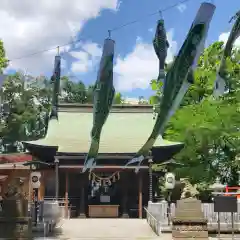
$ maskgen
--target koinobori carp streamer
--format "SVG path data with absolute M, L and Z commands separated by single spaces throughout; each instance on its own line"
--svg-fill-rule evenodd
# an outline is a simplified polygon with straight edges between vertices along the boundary
M 240 37 L 240 11 L 238 11 L 234 17 L 230 20 L 235 20 L 235 22 L 233 26 L 225 46 L 224 48 L 222 57 L 220 65 L 218 69 L 214 87 L 214 97 L 218 97 L 222 95 L 229 90 L 230 84 L 230 80 L 227 73 L 226 65 L 227 57 L 228 59 L 231 55 L 234 44 L 238 37 Z
M 94 98 L 93 117 L 93 125 L 91 133 L 91 143 L 89 151 L 87 156 L 85 160 L 84 166 L 82 172 L 84 172 L 88 169 L 92 169 L 96 164 L 96 159 L 98 154 L 101 134 L 102 129 L 108 117 L 113 101 L 115 93 L 115 89 L 113 83 L 113 68 L 114 48 L 115 42 L 111 39 L 105 39 L 102 57 L 100 63 L 100 67 L 97 79 L 94 87 L 93 94 Z
M 172 66 L 168 72 L 164 84 L 163 93 L 163 97 L 160 104 L 160 110 L 157 117 L 156 121 L 151 134 L 146 142 L 142 147 L 137 153 L 135 157 L 128 162 L 127 165 L 138 162 L 139 165 L 148 156 L 151 149 L 159 136 L 162 136 L 166 125 L 170 118 L 175 112 L 179 106 L 190 85 L 194 83 L 193 70 L 196 68 L 198 59 L 200 55 L 204 48 L 205 41 L 211 20 L 215 10 L 215 6 L 210 3 L 202 3 L 196 17 L 182 46 Z

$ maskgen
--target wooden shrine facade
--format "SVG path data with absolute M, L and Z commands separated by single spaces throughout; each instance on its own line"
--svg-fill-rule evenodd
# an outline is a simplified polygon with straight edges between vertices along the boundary
M 84 161 L 84 156 L 76 154 L 74 155 L 65 155 L 58 153 L 55 157 L 55 162 L 57 162 L 58 173 L 57 174 L 58 182 L 56 185 L 56 167 L 51 170 L 47 169 L 41 171 L 43 176 L 41 193 L 44 193 L 44 199 L 54 199 L 57 194 L 58 199 L 62 200 L 65 207 L 66 215 L 70 208 L 71 217 L 137 217 L 142 218 L 144 213 L 143 208 L 147 205 L 149 198 L 149 169 L 147 161 L 141 166 L 137 175 L 135 172 L 135 166 L 129 166 L 125 168 L 125 165 L 129 156 L 117 156 L 101 154 L 96 167 L 91 173 L 87 172 L 81 173 Z M 98 190 L 94 193 L 94 188 Z M 58 188 L 56 193 L 56 187 Z
M 124 165 L 120 166 L 112 165 L 114 166 L 97 166 L 92 173 L 87 172 L 85 173 L 81 173 L 81 166 L 77 165 L 61 165 L 61 158 L 59 161 L 59 197 L 65 200 L 65 206 L 70 206 L 72 217 L 137 217 L 142 218 L 143 214 L 143 207 L 146 206 L 149 199 L 149 181 L 148 166 L 142 166 L 138 174 L 135 173 L 133 167 L 129 167 L 123 170 Z M 56 193 L 54 186 L 51 190 L 46 188 L 45 192 L 49 197 Z M 95 194 L 93 192 L 94 188 L 99 188 L 103 189 Z
M 139 172 L 135 173 L 135 167 L 131 166 L 124 169 L 123 159 L 117 159 L 120 165 L 115 164 L 106 166 L 100 163 L 92 173 L 81 173 L 82 165 L 84 159 L 79 156 L 67 156 L 59 155 L 54 158 L 58 162 L 56 170 L 55 166 L 47 167 L 43 166 L 36 170 L 41 172 L 41 186 L 38 192 L 38 200 L 52 200 L 58 198 L 65 210 L 64 211 L 65 216 L 78 217 L 125 217 L 140 218 L 144 217 L 143 207 L 147 205 L 149 198 L 149 174 L 147 165 L 141 166 Z M 0 190 L 0 196 L 2 196 L 8 184 L 13 178 L 20 177 L 24 182 L 23 191 L 31 202 L 33 198 L 33 190 L 30 183 L 30 175 L 31 171 L 29 166 L 25 166 L 26 161 L 31 161 L 30 155 L 26 154 L 20 162 L 7 162 L 0 164 Z M 92 184 L 95 180 L 104 190 L 92 196 Z M 105 192 L 104 187 L 111 188 Z
M 142 147 L 152 130 L 155 122 L 153 115 L 153 110 L 151 105 L 114 105 L 104 126 L 102 132 L 97 161 L 97 165 L 93 172 L 94 176 L 89 176 L 89 173 L 81 173 L 85 157 L 89 149 L 90 135 L 92 124 L 93 110 L 92 105 L 81 105 L 65 104 L 58 107 L 58 119 L 50 119 L 48 125 L 48 130 L 44 138 L 34 141 L 24 142 L 25 147 L 34 160 L 45 162 L 49 166 L 41 167 L 42 178 L 42 182 L 39 194 L 39 199 L 56 198 L 63 199 L 66 210 L 70 207 L 72 212 L 72 216 L 79 217 L 103 216 L 143 217 L 143 207 L 147 205 L 148 200 L 151 199 L 150 192 L 153 183 L 149 175 L 148 159 L 145 159 L 141 165 L 138 175 L 134 171 L 136 166 L 132 165 L 126 168 L 123 168 L 127 162 L 134 157 L 135 153 Z M 173 155 L 180 151 L 183 147 L 182 143 L 166 141 L 160 137 L 155 143 L 151 151 L 152 153 L 151 157 L 154 163 L 159 163 L 171 159 Z M 23 172 L 24 166 L 18 166 Z M 25 169 L 30 167 L 25 166 Z

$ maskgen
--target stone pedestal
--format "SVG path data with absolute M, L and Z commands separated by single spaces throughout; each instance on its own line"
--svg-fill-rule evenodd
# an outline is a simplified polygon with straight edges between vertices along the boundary
M 207 222 L 201 209 L 201 201 L 198 200 L 193 198 L 179 200 L 177 200 L 177 207 L 175 211 L 175 216 L 172 220 L 172 239 L 181 240 L 192 239 L 207 240 L 208 238 Z
M 32 239 L 32 227 L 31 220 L 29 217 L 21 218 L 6 218 L 0 217 L 0 238 L 3 239 L 12 239 L 19 240 Z
M 18 240 L 27 239 L 32 239 L 32 226 L 31 219 L 28 215 L 28 201 L 26 200 L 3 200 L 2 209 L 2 211 L 0 215 L 0 238 L 3 239 L 14 239 Z

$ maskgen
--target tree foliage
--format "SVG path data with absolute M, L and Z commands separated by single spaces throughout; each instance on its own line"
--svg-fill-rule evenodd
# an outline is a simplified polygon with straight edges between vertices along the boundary
M 3 69 L 7 67 L 7 63 L 8 63 L 7 59 L 5 55 L 5 51 L 2 40 L 0 40 L 0 73 L 3 73 Z
M 4 83 L 0 93 L 2 102 L 0 111 L 1 115 L 0 130 L 0 152 L 4 153 L 22 151 L 23 149 L 21 141 L 38 139 L 42 137 L 46 134 L 48 118 L 50 110 L 52 93 L 52 84 L 50 80 L 44 76 L 34 77 L 19 72 L 8 76 Z M 91 85 L 86 87 L 83 82 L 73 82 L 66 76 L 61 77 L 61 87 L 60 100 L 65 103 L 93 103 L 93 92 L 94 86 Z M 116 93 L 114 101 L 115 105 L 123 102 L 121 93 Z
M 119 104 L 123 103 L 123 98 L 121 93 L 117 92 L 114 97 L 114 99 L 113 103 L 115 104 Z
M 240 96 L 240 50 L 234 48 L 231 59 L 227 59 L 227 69 L 228 75 L 231 79 L 231 84 L 229 93 L 215 100 L 212 96 L 214 82 L 216 75 L 216 71 L 220 63 L 221 58 L 221 54 L 223 50 L 223 42 L 216 42 L 207 48 L 201 56 L 198 63 L 198 67 L 195 72 L 195 82 L 186 95 L 180 108 L 172 118 L 167 127 L 164 137 L 172 141 L 180 141 L 185 143 L 185 148 L 176 157 L 180 162 L 185 164 L 185 167 L 177 170 L 178 175 L 182 177 L 189 177 L 193 183 L 197 183 L 201 182 L 207 185 L 215 180 L 216 176 L 220 176 L 223 182 L 230 184 L 237 184 L 239 164 L 237 158 L 240 148 L 240 137 L 239 133 L 240 119 L 240 108 L 239 104 Z M 161 96 L 161 91 L 154 81 L 151 84 L 157 88 L 156 96 Z
M 1 126 L 0 131 L 2 152 L 14 152 L 18 150 L 22 150 L 21 141 L 26 140 L 34 139 L 42 137 L 45 133 L 46 121 L 46 117 L 50 104 L 49 99 L 46 93 L 46 89 L 42 90 L 36 87 L 26 87 L 25 76 L 20 73 L 16 73 L 15 75 L 9 76 L 3 84 L 2 93 L 1 122 Z

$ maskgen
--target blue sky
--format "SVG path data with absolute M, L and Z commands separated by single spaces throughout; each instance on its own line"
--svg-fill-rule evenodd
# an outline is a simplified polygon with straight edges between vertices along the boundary
M 83 39 L 79 44 L 61 50 L 64 61 L 64 67 L 63 74 L 74 76 L 73 80 L 81 79 L 86 85 L 93 84 L 96 78 L 96 74 L 101 54 L 101 47 L 108 34 L 107 30 L 117 27 L 137 19 L 141 21 L 112 32 L 112 37 L 115 41 L 115 71 L 114 76 L 117 89 L 123 93 L 126 97 L 151 96 L 151 91 L 149 87 L 150 80 L 157 76 L 157 59 L 153 51 L 152 44 L 152 39 L 155 33 L 156 23 L 160 16 L 159 14 L 149 17 L 145 16 L 149 14 L 170 6 L 180 1 L 177 0 L 167 0 L 163 1 L 155 0 L 99 0 L 94 1 L 90 0 L 85 1 L 87 6 L 75 6 L 76 0 L 71 0 L 73 3 L 72 10 L 70 5 L 60 6 L 61 1 L 53 0 L 59 3 L 55 9 L 47 5 L 38 8 L 32 5 L 27 5 L 29 9 L 32 7 L 31 13 L 26 19 L 26 14 L 21 16 L 19 8 L 13 16 L 13 10 L 17 8 L 15 5 L 0 11 L 0 19 L 3 14 L 9 14 L 9 23 L 14 17 L 17 28 L 18 35 L 1 30 L 1 23 L 0 26 L 0 33 L 3 37 L 9 58 L 13 58 L 28 54 L 37 50 L 45 49 L 66 42 L 65 39 L 69 40 L 70 36 Z M 190 0 L 179 7 L 173 8 L 163 13 L 170 44 L 173 46 L 170 50 L 169 59 L 175 54 L 181 46 L 200 5 L 204 1 L 198 0 Z M 227 23 L 230 19 L 240 8 L 240 0 L 216 0 L 207 2 L 213 2 L 216 6 L 215 13 L 211 23 L 206 44 L 208 45 L 220 38 L 224 41 L 233 24 Z M 31 73 L 51 75 L 53 59 L 55 51 L 51 51 L 40 56 L 26 60 L 19 60 L 11 65 L 12 69 L 20 68 Z M 70 21 L 77 31 L 71 31 L 67 30 Z M 20 40 L 26 37 L 26 43 L 23 47 Z M 13 50 L 13 46 L 19 43 L 18 50 Z M 37 29 L 38 33 L 34 33 L 32 29 Z M 25 2 L 29 4 L 30 0 L 23 0 Z M 66 8 L 66 17 L 63 15 Z M 62 20 L 62 25 L 57 22 Z M 77 13 L 76 8 L 81 10 Z M 4 25 L 6 29 L 10 26 Z M 39 9 L 43 9 L 41 13 Z
M 150 17 L 146 17 L 147 14 L 154 12 L 158 9 L 163 9 L 178 2 L 174 0 L 163 1 L 161 2 L 157 0 L 141 0 L 131 0 L 127 1 L 122 1 L 118 12 L 117 13 L 107 10 L 101 12 L 101 16 L 93 20 L 88 21 L 81 32 L 78 36 L 79 37 L 90 36 L 91 40 L 102 45 L 104 38 L 108 35 L 107 30 L 131 21 L 137 19 L 142 19 L 142 20 L 134 24 L 127 26 L 116 31 L 112 32 L 112 37 L 116 42 L 116 48 L 115 55 L 123 57 L 129 54 L 134 48 L 136 44 L 136 38 L 141 37 L 143 42 L 146 43 L 151 44 L 155 29 L 156 25 L 156 21 L 160 18 L 158 14 Z M 163 13 L 167 30 L 173 29 L 174 33 L 173 40 L 177 42 L 177 50 L 183 42 L 191 24 L 202 1 L 198 0 L 193 0 L 184 4 L 187 9 L 181 11 L 176 7 Z M 236 0 L 230 0 L 231 4 L 226 4 L 227 1 L 219 0 L 214 2 L 216 6 L 216 10 L 210 26 L 208 37 L 206 43 L 208 45 L 219 39 L 220 34 L 226 32 L 230 31 L 232 24 L 228 23 L 229 19 L 235 14 L 236 10 L 240 8 L 240 1 Z M 148 97 L 151 93 L 151 89 L 142 89 L 140 88 L 127 91 L 122 91 L 124 95 L 131 97 L 137 97 L 143 95 Z M 86 84 L 93 83 L 96 77 L 96 66 L 93 71 L 77 75 Z M 151 29 L 154 30 L 152 33 Z

